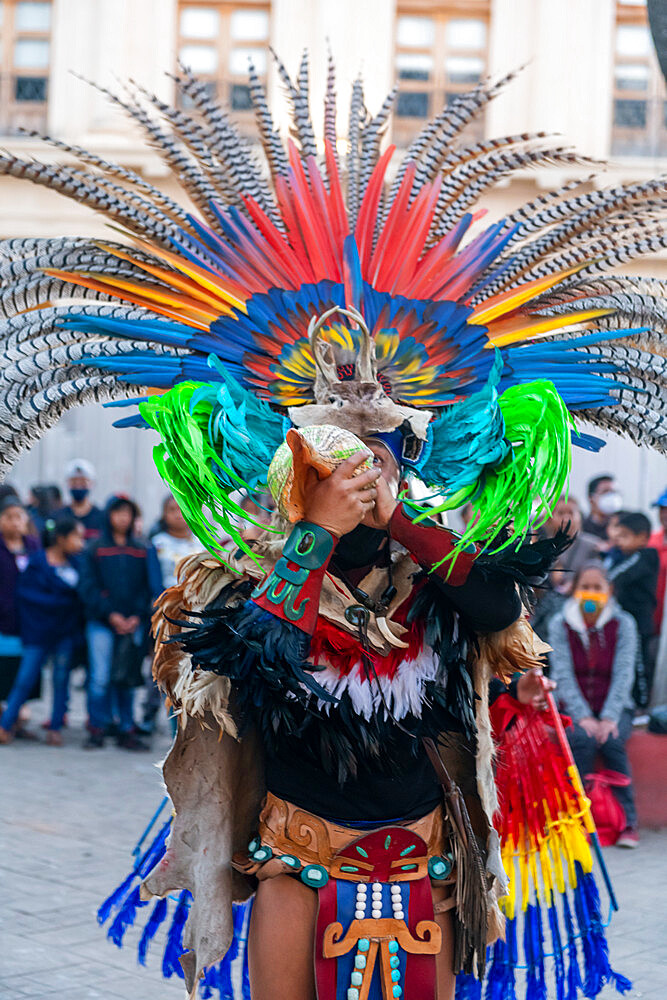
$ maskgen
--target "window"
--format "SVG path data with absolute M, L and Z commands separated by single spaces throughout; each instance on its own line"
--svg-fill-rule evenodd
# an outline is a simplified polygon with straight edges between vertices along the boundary
M 484 75 L 487 61 L 487 41 L 490 3 L 486 0 L 451 0 L 445 3 L 434 0 L 404 0 L 399 2 L 397 15 L 395 69 L 399 88 L 394 125 L 394 140 L 399 144 L 407 144 L 421 125 L 423 120 L 435 115 L 445 103 L 450 103 L 457 95 L 474 87 Z M 482 119 L 469 125 L 467 133 L 476 140 L 484 134 Z
M 667 156 L 667 131 L 665 119 L 667 108 L 667 94 L 655 53 L 648 23 L 647 9 L 644 0 L 618 0 L 616 8 L 612 156 Z
M 179 59 L 207 84 L 212 94 L 238 114 L 241 123 L 252 107 L 247 79 L 248 65 L 251 60 L 260 79 L 266 77 L 270 19 L 270 9 L 266 2 L 237 4 L 203 0 L 179 0 Z
M 52 9 L 51 0 L 0 0 L 0 131 L 6 134 L 15 132 L 22 128 L 45 130 L 50 60 L 50 36 Z

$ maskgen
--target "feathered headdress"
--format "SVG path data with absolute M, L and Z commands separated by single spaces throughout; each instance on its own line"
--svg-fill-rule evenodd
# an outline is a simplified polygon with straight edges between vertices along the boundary
M 2 348 L 6 363 L 0 379 L 0 443 L 5 466 L 74 403 L 129 399 L 143 386 L 140 414 L 119 423 L 146 422 L 162 435 L 155 459 L 193 529 L 214 553 L 221 530 L 240 543 L 234 490 L 263 490 L 270 461 L 290 425 L 333 423 L 360 433 L 399 433 L 414 473 L 444 498 L 440 510 L 471 500 L 478 515 L 463 539 L 490 543 L 510 521 L 515 540 L 545 517 L 567 483 L 571 441 L 596 449 L 601 442 L 576 430 L 575 417 L 665 451 L 667 431 L 664 282 L 606 274 L 615 267 L 667 244 L 661 221 L 667 201 L 663 179 L 586 192 L 585 180 L 569 182 L 484 228 L 473 205 L 494 183 L 527 166 L 590 163 L 536 132 L 466 145 L 460 133 L 510 79 L 481 84 L 442 110 L 417 136 L 395 168 L 393 146 L 381 147 L 396 92 L 373 118 L 366 111 L 360 81 L 353 85 L 345 164 L 338 159 L 333 64 L 329 65 L 321 156 L 308 108 L 308 65 L 305 55 L 295 83 L 277 62 L 291 105 L 293 138 L 283 146 L 254 69 L 250 69 L 250 89 L 269 176 L 205 86 L 183 68 L 174 80 L 195 110 L 186 114 L 132 83 L 123 97 L 103 91 L 134 120 L 163 157 L 198 212 L 194 215 L 132 171 L 47 136 L 43 140 L 73 155 L 77 165 L 49 165 L 2 155 L 0 172 L 44 184 L 104 214 L 123 235 L 123 242 L 65 238 L 6 240 L 2 246 Z

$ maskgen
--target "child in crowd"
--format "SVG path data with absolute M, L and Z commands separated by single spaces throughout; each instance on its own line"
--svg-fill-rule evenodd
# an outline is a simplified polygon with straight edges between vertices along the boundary
M 81 632 L 82 624 L 81 606 L 77 594 L 79 575 L 77 558 L 84 545 L 84 530 L 73 516 L 63 515 L 56 520 L 46 520 L 43 536 L 44 549 L 33 553 L 18 580 L 17 601 L 23 651 L 17 675 L 8 698 L 6 708 L 0 719 L 0 744 L 9 743 L 21 708 L 39 679 L 42 669 L 49 658 L 53 660 L 53 710 L 47 740 L 52 745 L 62 745 L 61 731 L 67 704 L 69 670 L 73 646 Z
M 607 564 L 609 581 L 613 584 L 615 597 L 622 609 L 632 615 L 636 622 L 640 640 L 641 662 L 636 673 L 634 694 L 636 703 L 644 708 L 648 704 L 652 683 L 655 662 L 656 642 L 654 631 L 654 620 L 659 567 L 659 558 L 655 549 L 648 547 L 652 527 L 647 516 L 639 512 L 624 512 L 619 516 L 613 542 L 620 553 L 620 558 L 614 560 L 612 565 Z
M 637 628 L 631 615 L 623 611 L 613 596 L 607 574 L 598 562 L 583 567 L 575 576 L 572 595 L 552 621 L 549 628 L 551 679 L 555 681 L 558 698 L 563 709 L 572 719 L 574 728 L 567 733 L 577 766 L 582 776 L 594 772 L 596 754 L 600 754 L 608 768 L 625 775 L 631 775 L 625 745 L 632 730 L 632 694 L 637 648 Z M 638 844 L 634 793 L 631 785 L 613 788 L 625 812 L 626 827 L 617 841 L 618 846 L 633 847 Z

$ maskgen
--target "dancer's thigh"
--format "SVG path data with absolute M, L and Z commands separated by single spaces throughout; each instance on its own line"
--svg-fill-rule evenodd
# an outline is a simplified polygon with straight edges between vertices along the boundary
M 259 882 L 251 918 L 249 941 L 249 966 L 252 1000 L 314 1000 L 315 992 L 313 952 L 317 904 L 317 893 L 289 876 L 279 876 Z

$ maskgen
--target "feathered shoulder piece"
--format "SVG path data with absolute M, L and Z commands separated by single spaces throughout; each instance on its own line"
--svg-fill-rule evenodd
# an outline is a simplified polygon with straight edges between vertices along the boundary
M 384 139 L 396 92 L 372 116 L 366 109 L 360 80 L 353 85 L 345 158 L 337 153 L 334 70 L 330 64 L 321 135 L 310 118 L 306 56 L 295 81 L 277 64 L 292 107 L 291 139 L 282 143 L 256 73 L 249 71 L 260 145 L 249 146 L 203 84 L 184 68 L 175 78 L 179 97 L 193 109 L 189 114 L 135 85 L 107 97 L 131 117 L 177 178 L 194 213 L 132 171 L 45 135 L 44 140 L 74 156 L 71 165 L 52 165 L 0 155 L 0 172 L 49 187 L 104 215 L 118 235 L 113 239 L 12 239 L 2 243 L 2 351 L 7 363 L 0 377 L 0 453 L 6 466 L 74 403 L 140 397 L 140 419 L 161 434 L 155 460 L 193 529 L 209 549 L 220 556 L 223 534 L 239 544 L 237 489 L 264 490 L 270 460 L 291 426 L 326 424 L 395 437 L 403 463 L 442 498 L 441 510 L 472 500 L 477 515 L 462 541 L 490 544 L 510 522 L 515 540 L 546 517 L 567 483 L 571 442 L 596 449 L 601 443 L 578 429 L 580 419 L 664 451 L 667 440 L 663 281 L 614 276 L 615 267 L 667 245 L 662 224 L 666 199 L 663 179 L 597 190 L 574 180 L 488 225 L 478 204 L 490 186 L 528 167 L 585 166 L 590 162 L 539 133 L 512 135 L 469 145 L 461 131 L 511 79 L 483 83 L 439 112 L 400 156 Z M 262 150 L 268 170 L 256 160 Z

